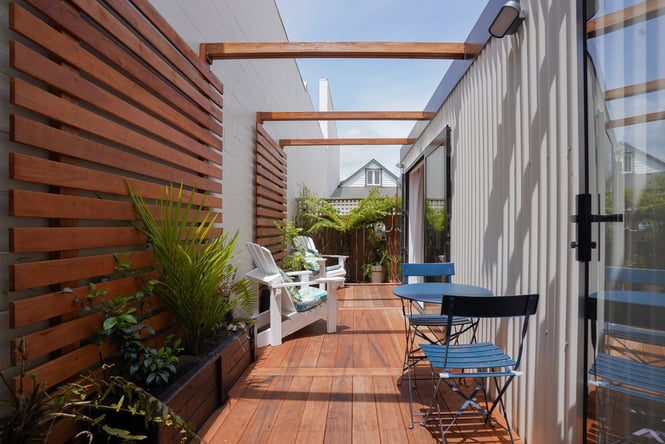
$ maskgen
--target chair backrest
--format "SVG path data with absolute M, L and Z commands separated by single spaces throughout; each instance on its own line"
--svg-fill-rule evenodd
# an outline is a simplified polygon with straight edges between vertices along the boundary
M 293 239 L 293 246 L 298 249 L 305 251 L 309 250 L 313 252 L 319 253 L 312 238 L 308 236 L 300 236 L 295 236 Z
M 256 267 L 260 269 L 264 274 L 269 275 L 279 274 L 280 270 L 275 262 L 271 252 L 266 248 L 255 243 L 247 242 L 246 245 Z
M 447 315 L 447 344 L 450 344 L 453 317 L 490 318 L 523 317 L 522 329 L 516 361 L 515 368 L 518 368 L 521 359 L 524 341 L 527 332 L 529 317 L 536 313 L 540 294 L 526 294 L 524 295 L 496 296 L 454 296 L 444 295 L 442 299 L 441 315 Z
M 452 277 L 455 273 L 454 262 L 436 262 L 434 263 L 401 263 L 401 270 L 403 279 L 403 283 L 408 283 L 409 277 L 427 277 L 444 276 L 448 277 L 448 281 L 452 282 Z

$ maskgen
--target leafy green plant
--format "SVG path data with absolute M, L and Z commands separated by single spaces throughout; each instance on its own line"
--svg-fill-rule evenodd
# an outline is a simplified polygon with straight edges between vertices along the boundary
M 152 287 L 183 331 L 184 346 L 190 354 L 201 355 L 204 351 L 208 338 L 215 336 L 232 318 L 234 309 L 238 307 L 251 314 L 257 300 L 246 277 L 236 280 L 237 267 L 233 262 L 238 231 L 229 239 L 225 233 L 213 237 L 212 230 L 217 224 L 218 213 L 205 208 L 205 199 L 198 205 L 194 204 L 194 192 L 186 200 L 182 185 L 177 189 L 171 186 L 166 186 L 164 198 L 156 202 L 158 218 L 154 215 L 146 201 L 130 188 L 130 194 L 137 214 L 142 223 L 136 227 L 148 236 L 160 275 L 158 280 L 151 281 Z
M 152 328 L 144 324 L 143 319 L 146 315 L 139 313 L 144 303 L 144 293 L 140 292 L 134 295 L 126 296 L 118 296 L 103 303 L 101 307 L 105 314 L 105 319 L 102 325 L 102 335 L 111 337 L 112 341 L 118 345 L 124 368 L 130 380 L 145 388 L 167 385 L 177 371 L 178 354 L 183 351 L 180 339 L 173 340 L 173 335 L 169 336 L 161 347 L 157 348 L 150 347 L 145 344 L 144 339 L 145 334 L 151 335 L 155 333 Z
M 108 414 L 122 413 L 141 418 L 145 429 L 151 424 L 161 424 L 179 431 L 183 441 L 187 439 L 201 440 L 182 419 L 166 405 L 148 392 L 120 376 L 114 376 L 104 379 L 91 374 L 82 377 L 79 381 L 59 387 L 53 394 L 48 393 L 44 383 L 38 381 L 36 375 L 31 375 L 32 387 L 28 392 L 25 385 L 26 372 L 25 365 L 27 358 L 23 341 L 19 345 L 19 350 L 22 354 L 19 379 L 19 390 L 14 393 L 4 375 L 0 374 L 12 397 L 9 403 L 10 413 L 0 418 L 0 444 L 26 444 L 47 442 L 55 421 L 64 418 L 68 418 L 80 424 L 83 430 L 76 435 L 91 442 L 96 437 L 116 438 L 126 442 L 134 442 L 146 439 L 147 435 L 112 425 Z
M 282 259 L 282 268 L 286 271 L 294 271 L 303 270 L 305 265 L 304 262 L 305 252 L 300 249 L 295 247 L 293 242 L 294 238 L 302 233 L 303 229 L 295 226 L 293 222 L 285 220 L 275 222 L 275 226 L 281 233 L 280 245 L 281 249 L 287 253 Z

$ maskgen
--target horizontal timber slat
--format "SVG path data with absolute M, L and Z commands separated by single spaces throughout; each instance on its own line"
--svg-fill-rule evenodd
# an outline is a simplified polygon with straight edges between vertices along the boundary
M 197 155 L 201 152 L 210 149 L 202 145 L 196 140 L 178 130 L 173 125 L 168 124 L 144 111 L 135 104 L 121 98 L 83 78 L 74 71 L 62 65 L 57 64 L 38 53 L 17 42 L 10 42 L 12 67 L 22 72 L 42 81 L 72 97 L 98 107 L 118 119 L 172 143 Z M 221 141 L 208 132 L 201 130 L 197 135 L 200 139 L 211 145 L 221 148 Z
M 85 300 L 90 291 L 89 285 L 73 288 L 69 292 L 54 292 L 10 302 L 10 328 L 19 328 L 79 311 L 81 307 L 73 303 L 74 299 Z M 100 303 L 109 299 L 118 294 L 132 294 L 140 290 L 142 285 L 141 281 L 135 277 L 125 277 L 95 284 L 98 291 L 107 293 L 97 298 Z M 156 277 L 156 273 L 148 273 L 142 277 L 146 279 Z
M 85 338 L 93 335 L 100 330 L 104 319 L 104 315 L 101 311 L 83 317 L 77 318 L 61 324 L 32 333 L 23 335 L 21 338 L 12 340 L 11 349 L 11 353 L 12 365 L 19 365 L 21 360 L 22 353 L 19 350 L 19 341 L 25 340 L 24 350 L 32 361 L 57 350 L 77 343 Z
M 58 283 L 109 275 L 114 273 L 118 264 L 113 254 L 105 255 L 78 257 L 63 259 L 15 264 L 10 265 L 10 286 L 12 291 L 45 286 Z M 147 251 L 136 251 L 121 254 L 121 262 L 128 262 L 130 270 L 145 268 L 152 264 L 152 254 Z
M 128 196 L 129 192 L 128 185 L 137 194 L 147 199 L 164 199 L 167 195 L 167 186 L 160 184 L 132 179 L 117 175 L 72 165 L 29 156 L 17 153 L 10 153 L 9 157 L 10 167 L 10 175 L 12 179 L 48 185 L 66 187 L 74 189 L 84 190 Z M 202 203 L 205 207 L 222 208 L 222 198 L 211 194 L 195 193 L 192 202 L 198 205 Z M 183 197 L 188 200 L 191 196 L 191 191 L 183 189 Z M 177 190 L 173 189 L 171 198 L 175 198 Z M 211 187 L 215 182 L 210 181 Z
M 10 229 L 10 251 L 18 253 L 37 252 L 47 252 L 65 250 L 73 250 L 106 247 L 147 243 L 147 236 L 132 227 L 57 227 L 39 228 L 17 227 Z
M 112 201 L 83 197 L 45 193 L 17 189 L 9 191 L 9 210 L 11 216 L 55 218 L 72 219 L 115 220 L 135 220 L 137 217 L 131 202 Z
M 279 200 L 280 196 L 272 196 L 272 199 L 265 195 L 266 194 L 261 194 L 257 199 L 257 206 L 261 207 L 270 208 L 278 211 L 282 211 L 286 212 L 287 208 L 286 204 L 281 200 Z
M 272 139 L 268 138 L 261 134 L 257 134 L 257 152 L 263 157 L 265 157 L 264 161 L 266 161 L 277 168 L 280 168 L 286 165 L 286 153 L 281 149 L 279 151 L 275 150 L 275 146 L 279 146 L 277 142 Z
M 221 193 L 221 184 L 208 178 L 198 176 L 195 174 L 180 170 L 175 166 L 164 165 L 152 160 L 117 149 L 28 119 L 22 116 L 11 116 L 11 140 L 21 143 L 110 167 L 121 169 L 128 172 L 135 173 L 177 184 L 183 184 L 200 190 Z M 107 191 L 119 195 L 121 189 L 126 190 L 125 177 L 112 180 L 110 184 L 96 184 L 97 189 L 115 184 L 114 191 Z M 110 175 L 92 169 L 86 176 L 99 175 L 100 179 L 110 179 Z M 147 192 L 148 188 L 141 186 L 136 189 L 141 192 Z M 90 189 L 90 186 L 80 186 L 81 189 Z M 217 174 L 221 180 L 221 168 Z M 67 180 L 77 180 L 74 176 Z M 81 172 L 81 168 L 75 171 Z
M 284 215 L 283 211 L 276 211 L 268 208 L 262 207 L 257 207 L 256 210 L 257 219 L 259 218 L 263 218 L 274 219 L 276 218 L 280 220 L 284 217 Z
M 176 63 L 185 69 L 185 73 L 190 74 L 184 77 L 172 67 L 170 63 L 162 59 L 161 54 L 148 48 L 135 33 L 135 29 L 129 29 L 104 8 L 98 1 L 90 0 L 70 0 L 93 20 L 143 61 L 148 64 L 173 84 L 187 97 L 194 101 L 209 112 L 213 110 L 208 108 L 207 98 L 222 108 L 223 104 L 221 94 L 209 88 L 210 84 L 192 70 L 190 66 L 180 63 L 182 57 L 172 59 L 171 63 Z M 171 52 L 169 47 L 160 38 L 157 43 L 160 48 Z M 141 30 L 147 31 L 151 29 L 139 21 Z M 124 7 L 124 12 L 131 12 L 130 8 Z M 118 7 L 123 6 L 117 2 Z
M 43 116 L 93 134 L 153 157 L 158 158 L 187 169 L 215 177 L 220 172 L 219 168 L 169 147 L 152 138 L 130 129 L 82 107 L 40 89 L 18 78 L 12 78 L 12 104 L 37 113 Z M 196 154 L 212 162 L 221 163 L 221 155 L 210 150 L 198 150 Z
M 135 58 L 133 54 L 126 53 L 125 49 L 107 37 L 99 30 L 72 9 L 61 3 L 50 0 L 26 0 L 32 5 L 68 31 L 77 38 L 105 56 L 115 64 L 116 68 L 126 71 L 130 76 L 141 80 L 147 88 L 189 114 L 194 105 L 179 91 Z M 203 112 L 214 116 L 221 121 L 221 110 L 201 96 L 196 89 L 179 85 L 191 92 L 193 100 L 198 98 L 197 104 Z M 162 68 L 170 69 L 167 64 L 159 63 L 157 67 L 157 72 Z M 141 58 L 146 58 L 148 51 Z
M 46 363 L 35 368 L 30 369 L 30 374 L 35 376 L 37 381 L 46 385 L 45 389 L 50 388 L 70 378 L 77 377 L 84 370 L 91 368 L 100 362 L 100 354 L 103 359 L 108 358 L 112 352 L 112 348 L 107 345 L 101 347 L 95 344 L 91 344 L 75 350 L 62 356 L 52 359 Z M 33 386 L 32 378 L 24 378 L 23 383 L 23 390 L 29 393 Z M 18 392 L 20 383 L 18 375 L 12 379 L 14 392 Z
M 129 224 L 137 219 L 129 195 L 130 188 L 145 198 L 158 220 L 156 200 L 173 199 L 178 190 L 167 196 L 167 184 L 182 185 L 184 198 L 217 211 L 219 223 L 222 218 L 222 152 L 223 84 L 147 0 L 29 0 L 8 4 L 10 30 L 10 102 L 18 111 L 10 116 L 10 140 L 37 149 L 19 149 L 9 155 L 9 234 L 11 254 L 9 285 L 9 318 L 10 330 L 11 364 L 20 365 L 19 335 L 26 339 L 29 358 L 42 360 L 28 371 L 51 388 L 96 368 L 116 350 L 109 339 L 99 346 L 92 343 L 104 313 L 82 309 L 89 294 L 101 292 L 93 300 L 94 304 L 144 289 L 145 279 L 158 277 L 152 267 L 154 260 L 145 236 Z M 146 320 L 158 333 L 145 339 L 147 344 L 162 344 L 167 334 L 177 331 L 174 320 L 153 294 L 149 296 L 151 314 Z M 210 237 L 221 234 L 221 224 L 210 231 Z M 15 377 L 10 382 L 16 391 L 20 381 Z M 32 379 L 23 381 L 30 391 Z M 96 290 L 86 283 L 95 282 Z
M 212 73 L 209 65 L 201 61 L 199 57 L 177 33 L 165 19 L 159 15 L 157 11 L 152 5 L 149 0 L 131 0 L 134 7 L 141 11 L 148 21 L 161 32 L 164 37 L 174 46 L 179 49 L 182 54 L 198 71 L 209 82 L 216 88 L 219 93 L 223 93 L 223 83 Z M 127 20 L 129 15 L 123 11 L 123 17 Z M 119 2 L 113 0 L 112 5 L 117 10 L 115 5 Z
M 269 189 L 273 189 L 276 187 L 282 188 L 286 188 L 287 184 L 287 180 L 285 176 L 278 171 L 274 173 L 269 169 L 267 169 L 263 166 L 257 163 L 256 170 L 257 182 L 257 186 L 265 186 Z
M 268 171 L 264 170 L 263 168 L 257 167 L 257 186 L 262 186 L 272 190 L 276 192 L 279 192 L 285 188 L 287 184 L 285 180 L 280 178 L 273 175 Z

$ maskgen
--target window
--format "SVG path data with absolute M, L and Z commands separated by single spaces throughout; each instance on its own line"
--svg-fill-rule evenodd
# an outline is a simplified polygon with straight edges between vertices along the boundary
M 626 173 L 632 173 L 633 171 L 633 167 L 634 153 L 631 151 L 627 151 L 624 153 L 624 157 L 623 172 Z
M 381 170 L 379 169 L 367 169 L 366 172 L 366 186 L 381 186 Z

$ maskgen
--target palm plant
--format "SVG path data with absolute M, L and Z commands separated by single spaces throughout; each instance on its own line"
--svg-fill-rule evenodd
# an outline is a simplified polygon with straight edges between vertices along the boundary
M 207 339 L 215 335 L 230 319 L 235 308 L 240 305 L 248 314 L 254 309 L 256 299 L 246 278 L 236 280 L 237 267 L 233 262 L 238 231 L 229 239 L 225 233 L 215 237 L 212 230 L 216 226 L 218 213 L 204 208 L 205 200 L 196 206 L 193 202 L 194 193 L 185 201 L 182 184 L 176 193 L 172 186 L 166 187 L 165 198 L 157 201 L 159 219 L 157 219 L 144 199 L 130 189 L 130 194 L 137 214 L 142 223 L 136 227 L 148 236 L 160 275 L 159 279 L 152 282 L 152 288 L 176 320 L 183 332 L 184 347 L 188 352 L 198 355 L 203 353 Z

